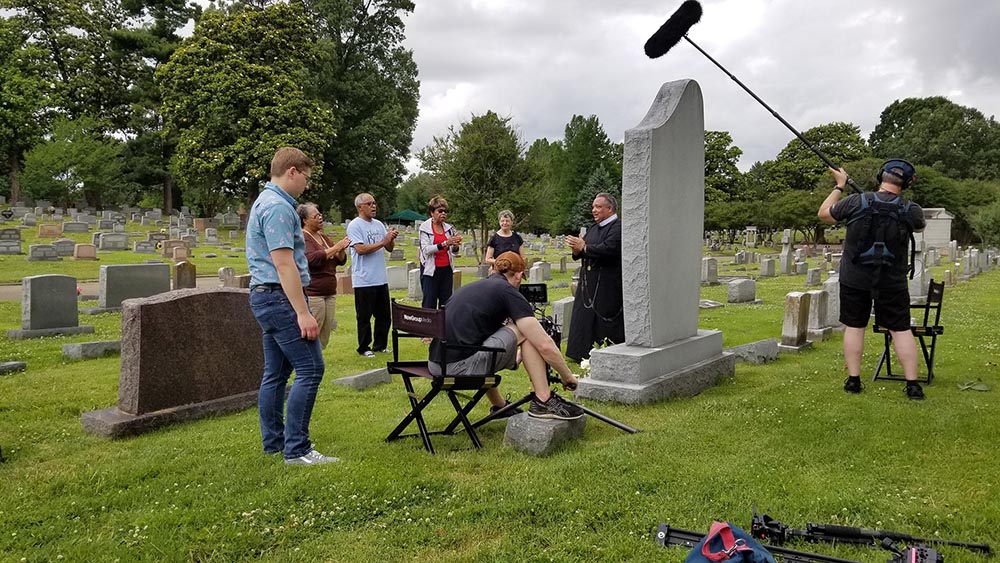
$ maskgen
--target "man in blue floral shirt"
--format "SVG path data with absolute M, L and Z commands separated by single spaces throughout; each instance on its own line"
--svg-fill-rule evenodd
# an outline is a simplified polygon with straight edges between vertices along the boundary
M 318 389 L 325 367 L 318 336 L 318 326 L 308 307 L 303 288 L 310 282 L 304 239 L 299 217 L 295 209 L 295 201 L 306 189 L 315 163 L 300 150 L 292 147 L 282 147 L 276 152 L 271 162 L 270 181 L 254 203 L 248 217 L 246 251 L 250 275 L 250 304 L 263 332 L 264 370 L 258 398 L 260 424 L 264 453 L 269 454 L 283 453 L 285 463 L 291 465 L 312 465 L 340 461 L 334 457 L 325 456 L 313 449 L 309 436 L 309 424 Z M 296 375 L 285 404 L 285 388 L 293 369 Z

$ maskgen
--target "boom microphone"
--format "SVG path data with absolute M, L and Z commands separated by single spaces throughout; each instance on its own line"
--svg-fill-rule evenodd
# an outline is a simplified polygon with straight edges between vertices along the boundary
M 658 58 L 667 52 L 683 38 L 726 74 L 766 109 L 821 159 L 829 168 L 839 169 L 829 158 L 813 145 L 798 131 L 736 77 L 687 36 L 688 30 L 699 21 L 702 14 L 700 3 L 695 0 L 686 0 L 678 9 L 646 42 L 644 48 L 646 55 L 651 58 Z M 862 193 L 861 188 L 849 177 L 846 182 L 858 193 Z
M 691 27 L 701 19 L 702 9 L 700 3 L 695 0 L 686 0 L 678 9 L 646 42 L 644 48 L 646 55 L 650 58 L 658 58 L 667 52 L 683 38 Z

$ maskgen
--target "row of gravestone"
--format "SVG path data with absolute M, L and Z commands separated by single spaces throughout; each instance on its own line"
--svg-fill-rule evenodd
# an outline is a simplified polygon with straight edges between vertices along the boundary
M 77 279 L 70 276 L 50 274 L 22 278 L 22 310 L 21 329 L 8 331 L 8 336 L 12 338 L 29 338 L 59 334 L 73 334 L 83 332 L 93 332 L 93 327 L 80 326 L 78 317 L 79 313 Z M 146 264 L 112 265 L 101 266 L 99 281 L 98 308 L 83 309 L 83 313 L 94 314 L 119 310 L 123 301 L 129 299 L 147 297 L 170 291 L 172 286 L 176 289 L 196 287 L 196 266 L 188 262 L 181 262 L 174 267 L 173 276 L 169 265 L 164 263 Z

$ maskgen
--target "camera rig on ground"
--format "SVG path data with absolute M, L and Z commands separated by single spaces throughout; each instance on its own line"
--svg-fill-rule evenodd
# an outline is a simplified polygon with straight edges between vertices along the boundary
M 933 538 L 920 538 L 897 532 L 821 524 L 807 524 L 807 530 L 795 530 L 765 514 L 758 514 L 755 504 L 752 509 L 750 535 L 764 543 L 767 550 L 787 563 L 859 563 L 855 561 L 826 555 L 790 549 L 782 546 L 784 542 L 796 539 L 813 542 L 847 543 L 881 548 L 894 553 L 887 563 L 943 563 L 943 556 L 938 550 L 923 544 L 931 543 L 962 547 L 989 555 L 991 551 L 990 545 L 983 543 L 962 542 Z M 658 544 L 665 547 L 674 546 L 694 547 L 706 534 L 674 528 L 664 523 L 660 523 L 655 538 Z M 895 541 L 902 541 L 913 544 L 900 550 Z
M 750 532 L 754 537 L 774 545 L 781 545 L 796 538 L 811 542 L 847 543 L 876 546 L 891 550 L 891 545 L 895 542 L 900 541 L 912 544 L 940 544 L 960 547 L 990 555 L 991 549 L 988 544 L 956 541 L 937 538 L 924 538 L 893 531 L 868 529 L 827 524 L 807 523 L 805 530 L 791 528 L 787 525 L 765 514 L 759 514 L 753 506 Z

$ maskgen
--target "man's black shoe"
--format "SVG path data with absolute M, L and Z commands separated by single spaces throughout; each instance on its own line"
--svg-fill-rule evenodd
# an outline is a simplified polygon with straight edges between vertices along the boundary
M 843 388 L 845 392 L 856 394 L 861 393 L 863 388 L 860 377 L 849 377 L 845 379 Z
M 577 405 L 562 398 L 556 393 L 552 392 L 548 401 L 544 402 L 540 401 L 536 398 L 533 398 L 529 409 L 529 415 L 536 418 L 540 418 L 566 420 L 573 420 L 582 417 L 584 413 L 582 409 Z
M 496 417 L 494 420 L 502 418 L 507 418 L 525 412 L 520 408 L 513 408 L 506 411 L 500 416 Z M 490 407 L 490 416 L 497 412 L 505 408 L 512 403 L 506 401 L 505 405 L 501 407 L 493 406 Z
M 907 382 L 905 389 L 905 393 L 907 397 L 911 400 L 923 400 L 925 397 L 921 387 L 919 383 L 915 382 Z

